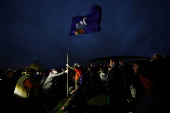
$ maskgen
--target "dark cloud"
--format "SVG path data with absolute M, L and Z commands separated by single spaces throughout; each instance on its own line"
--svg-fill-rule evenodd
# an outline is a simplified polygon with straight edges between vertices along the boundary
M 102 12 L 101 31 L 89 34 L 79 35 L 70 37 L 69 64 L 73 64 L 75 62 L 79 63 L 96 58 L 110 56 L 129 55 L 133 55 L 149 57 L 153 56 L 153 54 L 158 53 L 169 55 L 170 42 L 168 30 L 170 25 L 169 4 L 169 0 L 158 0 L 152 1 L 138 0 L 126 1 L 122 0 L 116 1 L 108 0 L 104 1 L 100 0 L 93 0 L 79 1 L 81 0 L 69 1 L 65 0 L 59 1 L 53 0 L 49 1 L 45 0 L 33 1 L 34 0 L 24 1 L 23 0 L 17 1 L 4 0 L 0 6 L 0 14 L 2 18 L 0 18 L 0 36 L 1 40 L 0 45 L 0 55 L 1 69 L 12 68 L 24 68 L 39 59 L 44 65 L 44 69 L 59 68 L 64 67 L 67 61 L 68 43 L 69 34 L 71 23 L 71 18 L 78 15 L 84 16 L 88 14 L 90 7 L 94 4 L 99 4 L 102 8 Z

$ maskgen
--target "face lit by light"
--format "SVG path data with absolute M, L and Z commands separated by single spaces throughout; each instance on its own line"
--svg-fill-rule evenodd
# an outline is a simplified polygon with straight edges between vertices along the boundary
M 139 69 L 139 64 L 138 66 L 135 62 L 133 65 L 133 69 L 136 74 L 137 72 L 138 67 Z
M 57 71 L 53 71 L 54 74 L 57 74 Z
M 10 73 L 5 75 L 9 78 L 12 78 L 13 76 L 13 72 L 8 72 Z
M 92 70 L 88 67 L 87 70 L 90 71 Z
M 110 67 L 112 67 L 115 63 L 115 61 L 114 63 L 111 59 L 110 62 Z
M 119 65 L 122 66 L 123 64 L 123 62 L 119 62 Z

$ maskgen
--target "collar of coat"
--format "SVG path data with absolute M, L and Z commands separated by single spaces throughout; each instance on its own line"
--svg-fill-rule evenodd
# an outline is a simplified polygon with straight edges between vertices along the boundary
M 111 67 L 112 70 L 113 66 L 114 68 L 116 64 L 115 64 Z

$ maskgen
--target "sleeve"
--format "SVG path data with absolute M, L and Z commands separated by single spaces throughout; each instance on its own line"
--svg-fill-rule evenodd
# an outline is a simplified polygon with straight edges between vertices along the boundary
M 114 71 L 110 71 L 108 75 L 107 82 L 106 81 L 105 86 L 106 88 L 111 86 L 113 79 L 112 81 L 113 77 Z
M 66 72 L 60 72 L 62 73 L 54 74 L 50 74 L 49 76 L 50 78 L 53 77 L 59 76 L 64 74 Z
M 109 77 L 106 83 L 105 82 L 105 87 L 109 87 L 110 85 L 110 83 L 111 79 Z
M 44 80 L 44 85 L 45 85 L 49 84 L 47 83 L 50 82 L 53 77 L 59 76 L 64 74 L 66 72 L 62 72 L 57 74 L 51 74 L 51 72 L 45 81 Z
M 68 68 L 72 69 L 70 70 L 75 70 L 75 68 L 70 66 Z

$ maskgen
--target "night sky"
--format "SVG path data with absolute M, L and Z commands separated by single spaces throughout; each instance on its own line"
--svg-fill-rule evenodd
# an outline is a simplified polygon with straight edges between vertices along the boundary
M 76 36 L 71 36 L 69 56 L 69 64 L 78 63 L 97 58 L 111 56 L 131 55 L 147 57 L 152 57 L 156 53 L 160 53 L 166 55 L 170 55 L 170 7 L 170 1 L 160 0 L 1 0 L 0 5 L 0 69 L 15 69 L 19 68 L 23 69 L 32 63 L 37 60 L 41 61 L 44 65 L 44 69 L 60 68 L 65 67 L 67 60 L 68 42 L 72 19 L 72 17 L 79 15 L 82 16 L 86 16 L 93 4 L 100 5 L 102 9 L 101 31 L 88 34 L 80 34 Z

